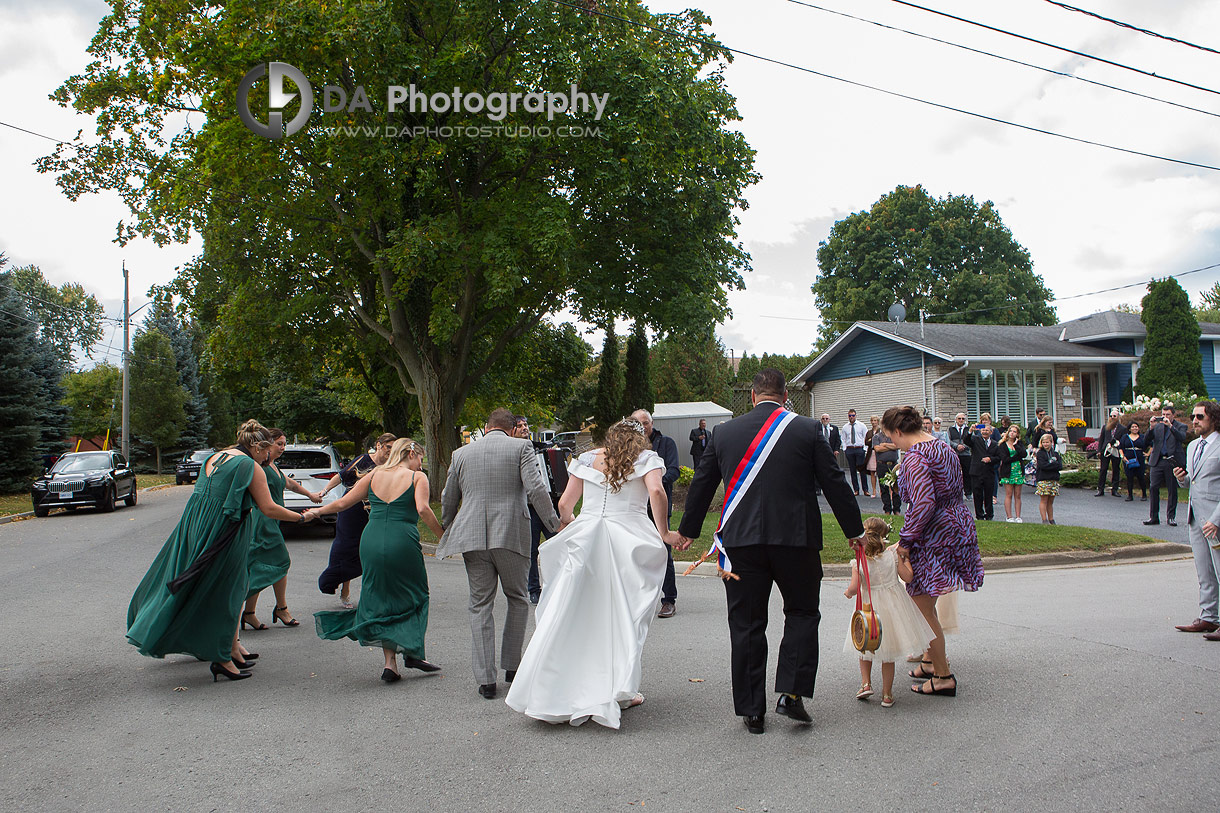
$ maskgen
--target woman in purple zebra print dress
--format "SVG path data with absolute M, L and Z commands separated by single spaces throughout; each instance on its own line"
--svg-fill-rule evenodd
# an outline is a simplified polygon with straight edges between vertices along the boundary
M 905 406 L 888 408 L 882 419 L 882 427 L 903 453 L 899 482 L 902 501 L 908 506 L 899 538 L 898 556 L 909 560 L 914 577 L 906 588 L 936 636 L 928 648 L 928 657 L 911 676 L 927 680 L 911 687 L 915 693 L 956 696 L 957 680 L 950 671 L 945 649 L 945 639 L 935 608 L 937 597 L 957 590 L 975 591 L 981 586 L 984 574 L 974 521 L 963 500 L 961 465 L 951 448 L 923 430 L 921 415 L 914 407 Z

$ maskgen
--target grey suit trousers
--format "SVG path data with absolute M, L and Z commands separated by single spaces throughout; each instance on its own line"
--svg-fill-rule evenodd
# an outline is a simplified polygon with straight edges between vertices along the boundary
M 1199 618 L 1212 623 L 1220 623 L 1220 551 L 1211 547 L 1212 541 L 1203 536 L 1202 525 L 1205 519 L 1195 515 L 1189 525 L 1188 534 L 1198 578 L 1200 611 Z
M 508 605 L 501 645 L 500 664 L 504 670 L 516 670 L 520 662 L 530 605 L 528 601 L 527 582 L 530 558 L 504 548 L 495 548 L 488 550 L 463 553 L 469 586 L 472 639 L 472 666 L 476 682 L 481 685 L 497 683 L 495 644 L 494 600 L 498 581 Z

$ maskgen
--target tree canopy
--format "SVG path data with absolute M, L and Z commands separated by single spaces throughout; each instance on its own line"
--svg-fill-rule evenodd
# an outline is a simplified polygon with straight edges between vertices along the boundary
M 157 473 L 161 473 L 162 451 L 176 445 L 187 423 L 186 405 L 189 393 L 180 385 L 176 360 L 170 339 L 158 330 L 150 328 L 138 332 L 133 343 L 130 365 L 131 429 L 134 436 L 155 448 Z
M 187 289 L 212 279 L 220 320 L 247 321 L 274 312 L 273 326 L 309 331 L 341 321 L 345 338 L 366 343 L 373 363 L 394 371 L 401 389 L 417 398 L 434 479 L 443 479 L 464 407 L 478 383 L 547 315 L 566 309 L 596 324 L 628 313 L 658 330 L 720 321 L 727 312 L 727 290 L 741 285 L 747 258 L 734 233 L 746 186 L 756 181 L 752 151 L 731 124 L 739 118 L 721 72 L 730 55 L 716 46 L 547 3 L 495 0 L 353 3 L 319 0 L 180 3 L 176 0 L 112 0 L 90 49 L 95 61 L 55 92 L 59 102 L 98 117 L 98 144 L 81 139 L 40 162 L 70 196 L 116 188 L 134 213 L 120 233 L 177 241 L 202 232 L 205 253 L 187 273 Z M 315 113 L 306 129 L 276 140 L 256 135 L 238 120 L 236 100 L 244 73 L 269 59 L 293 64 L 316 86 L 339 86 L 350 99 L 365 87 L 369 108 Z M 390 109 L 386 89 L 392 85 L 489 93 L 565 92 L 574 84 L 589 93 L 610 94 L 603 111 L 573 108 L 550 119 L 546 111 L 516 110 L 497 123 L 470 111 Z M 639 0 L 612 0 L 599 5 L 616 16 L 709 40 L 709 18 L 697 10 L 653 16 Z M 253 268 L 293 295 L 294 303 L 255 301 L 243 295 Z M 268 83 L 259 80 L 250 96 L 250 110 L 268 111 Z M 506 127 L 489 138 L 463 128 Z M 580 128 L 581 138 L 558 135 L 559 126 Z M 300 93 L 283 112 L 287 121 L 298 111 Z
M 86 293 L 80 283 L 65 283 L 58 287 L 48 282 L 38 266 L 27 265 L 11 270 L 11 284 L 21 295 L 29 312 L 37 320 L 39 337 L 49 345 L 64 366 L 71 366 L 74 351 L 78 351 L 91 358 L 92 347 L 102 337 L 104 312 L 102 305 L 94 295 Z
M 1148 291 L 1141 302 L 1141 317 L 1146 329 L 1145 347 L 1138 371 L 1135 393 L 1147 395 L 1159 395 L 1166 392 L 1208 393 L 1202 374 L 1202 358 L 1199 350 L 1200 328 L 1191 308 L 1189 297 L 1175 278 L 1150 281 Z
M 920 308 L 947 321 L 971 324 L 1055 325 L 1055 309 L 1048 304 L 1053 294 L 1033 271 L 1029 252 L 1015 240 L 990 201 L 978 205 L 971 196 L 932 197 L 920 186 L 900 186 L 880 198 L 869 210 L 852 214 L 834 224 L 827 240 L 820 243 L 817 253 L 819 275 L 811 287 L 821 318 L 819 345 L 824 348 L 855 321 L 886 320 L 889 307 L 896 302 L 906 306 L 909 319 L 917 319 Z

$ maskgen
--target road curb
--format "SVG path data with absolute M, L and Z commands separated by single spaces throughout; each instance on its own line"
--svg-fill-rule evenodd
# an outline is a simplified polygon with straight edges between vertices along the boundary
M 0 516 L 0 525 L 34 516 L 33 510 L 25 512 Z M 163 485 L 151 486 L 138 489 L 138 493 L 142 493 L 177 487 L 176 485 L 162 484 Z

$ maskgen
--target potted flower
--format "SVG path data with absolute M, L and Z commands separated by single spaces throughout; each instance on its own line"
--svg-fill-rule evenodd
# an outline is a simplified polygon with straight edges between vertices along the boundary
M 1076 444 L 1080 439 L 1084 437 L 1087 425 L 1084 420 L 1078 418 L 1074 418 L 1067 421 L 1067 425 L 1068 443 Z

